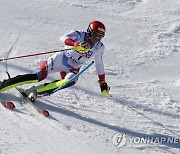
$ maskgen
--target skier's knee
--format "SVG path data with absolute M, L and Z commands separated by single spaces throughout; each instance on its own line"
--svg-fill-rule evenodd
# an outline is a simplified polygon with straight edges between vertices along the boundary
M 47 70 L 48 64 L 46 60 L 45 62 L 43 62 L 35 73 L 36 74 L 38 75 L 38 81 L 40 81 L 44 80 L 47 76 L 48 72 Z
M 40 70 L 37 71 L 33 74 L 36 74 L 38 78 L 38 81 L 40 81 L 44 80 L 47 76 L 48 75 L 44 73 Z
M 75 74 L 71 72 L 69 73 L 65 76 L 65 79 L 70 79 L 74 77 L 75 75 Z M 73 83 L 72 85 L 73 85 L 77 82 L 78 78 L 76 78 Z

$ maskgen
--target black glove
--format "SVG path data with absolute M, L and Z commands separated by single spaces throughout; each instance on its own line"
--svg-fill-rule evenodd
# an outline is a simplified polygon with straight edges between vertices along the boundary
M 99 82 L 101 91 L 102 93 L 104 90 L 108 92 L 110 91 L 110 88 L 107 84 L 107 83 L 102 80 L 97 81 Z

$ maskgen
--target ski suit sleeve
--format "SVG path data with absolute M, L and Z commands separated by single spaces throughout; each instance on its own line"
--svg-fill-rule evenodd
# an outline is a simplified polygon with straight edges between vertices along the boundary
M 79 41 L 79 40 L 81 37 L 81 33 L 79 31 L 75 30 L 73 31 L 72 31 L 60 37 L 60 41 L 64 43 L 69 46 L 74 46 L 74 43 Z
M 101 47 L 100 47 L 98 52 L 100 52 L 96 55 L 95 56 L 95 64 L 97 75 L 98 73 L 99 80 L 105 80 L 105 74 L 103 60 L 102 58 L 104 50 L 104 46 L 103 43 Z
M 104 50 L 104 46 L 102 43 L 101 46 L 98 52 L 98 53 L 95 57 L 95 61 L 96 69 L 99 79 L 98 81 L 100 86 L 102 96 L 103 95 L 107 95 L 105 96 L 109 95 L 110 88 L 107 84 L 105 78 L 105 74 L 103 61 L 102 57 Z

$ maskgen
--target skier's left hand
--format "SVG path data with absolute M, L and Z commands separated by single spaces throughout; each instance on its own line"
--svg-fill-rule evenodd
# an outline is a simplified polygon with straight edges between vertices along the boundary
M 110 90 L 110 88 L 104 80 L 100 80 L 98 81 L 100 85 L 101 92 L 106 91 L 108 94 Z
M 110 93 L 109 94 L 110 88 L 105 81 L 105 79 L 101 79 L 98 81 L 100 86 L 101 92 L 101 94 L 104 96 L 108 96 L 106 97 L 112 98 L 112 95 Z

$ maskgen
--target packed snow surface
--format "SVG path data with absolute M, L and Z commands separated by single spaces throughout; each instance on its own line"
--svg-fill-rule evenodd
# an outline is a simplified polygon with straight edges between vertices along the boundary
M 79 77 L 78 83 L 74 86 L 60 91 L 53 95 L 42 98 L 37 101 L 36 105 L 41 108 L 49 111 L 50 117 L 46 118 L 39 114 L 27 103 L 22 104 L 22 100 L 15 89 L 0 94 L 0 100 L 8 100 L 13 101 L 16 107 L 13 111 L 8 110 L 0 105 L 0 133 L 0 154 L 73 154 L 77 153 L 84 154 L 114 154 L 118 153 L 125 154 L 171 154 L 180 153 L 180 59 L 180 0 L 90 0 L 92 1 L 79 0 L 0 0 L 0 58 L 5 58 L 61 49 L 63 45 L 59 40 L 60 36 L 72 30 L 77 29 L 86 31 L 88 24 L 93 20 L 98 20 L 103 22 L 106 26 L 107 32 L 103 41 L 106 47 L 103 58 L 105 67 L 107 83 L 111 88 L 112 99 L 101 96 L 96 71 L 94 66 L 91 67 Z M 1 81 L 7 78 L 5 71 L 10 72 L 11 76 L 34 72 L 41 63 L 52 54 L 0 62 L 0 77 Z M 48 82 L 59 79 L 59 73 L 48 76 L 44 82 Z M 32 84 L 23 86 L 24 89 L 32 86 Z

